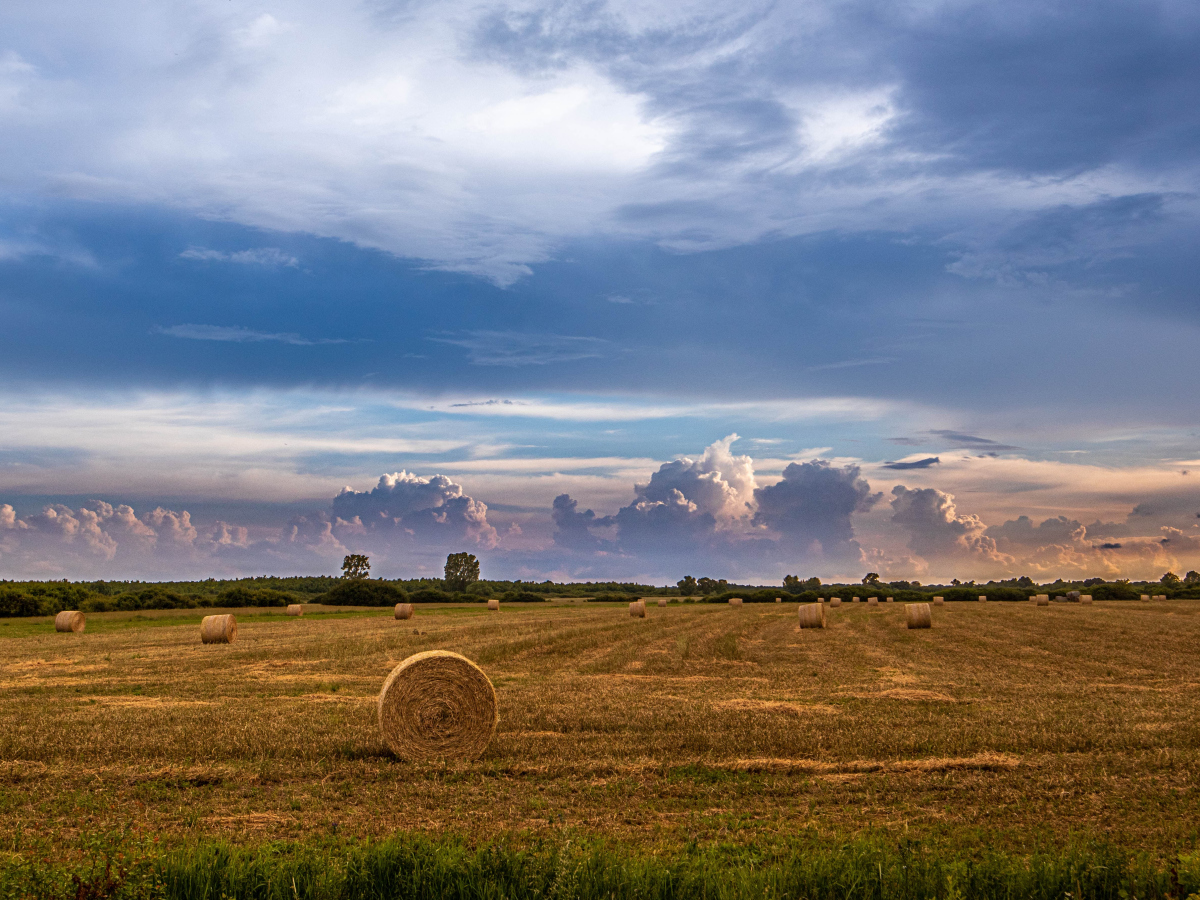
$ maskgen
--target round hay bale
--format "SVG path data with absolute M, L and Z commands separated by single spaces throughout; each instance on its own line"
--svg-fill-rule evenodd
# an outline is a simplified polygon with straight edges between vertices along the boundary
M 1066 596 L 1069 601 L 1074 602 L 1079 602 L 1081 598 L 1081 592 L 1077 591 L 1069 591 Z
M 231 643 L 236 639 L 237 629 L 235 616 L 230 614 L 204 616 L 201 625 L 201 639 L 203 644 L 222 643 Z
M 66 633 L 79 633 L 85 631 L 86 621 L 84 614 L 79 611 L 61 611 L 56 615 L 55 622 L 55 631 Z
M 894 602 L 894 598 L 889 596 L 890 597 L 886 597 L 886 603 L 890 603 Z
M 867 606 L 878 606 L 878 597 L 868 597 L 867 600 Z
M 298 617 L 303 615 L 303 606 L 300 604 L 289 604 L 286 609 L 285 615 Z
M 1150 595 L 1140 595 L 1140 600 L 1143 602 L 1150 602 Z
M 728 602 L 731 606 L 737 607 L 741 607 L 743 603 L 743 598 L 730 598 Z
M 931 608 L 928 603 L 910 603 L 906 605 L 906 623 L 908 629 L 931 628 L 932 623 Z
M 978 602 L 987 602 L 987 596 L 985 595 L 979 595 L 978 598 Z
M 1080 602 L 1085 605 L 1090 605 L 1093 603 L 1093 599 L 1092 595 L 1081 595 Z
M 837 597 L 831 597 L 829 602 L 831 607 L 839 607 L 841 604 L 841 598 Z
M 855 603 L 859 603 L 861 599 L 857 596 L 853 596 L 855 597 L 852 597 L 852 602 Z
M 803 603 L 799 605 L 799 628 L 826 628 L 826 612 L 824 604 L 817 602 L 815 603 Z
M 933 606 L 944 606 L 944 598 L 940 596 L 934 596 L 933 599 Z
M 640 600 L 630 602 L 629 607 L 630 616 L 636 618 L 645 618 L 646 615 L 644 602 Z
M 1050 600 L 1048 595 L 1042 595 L 1040 594 L 1036 596 L 1036 606 L 1049 606 Z
M 660 597 L 657 601 L 657 606 L 661 608 L 668 606 L 668 599 L 664 597 Z
M 780 603 L 782 602 L 782 598 L 778 597 L 774 599 L 776 603 Z
M 410 603 L 397 603 L 394 609 L 394 618 L 397 620 L 408 620 L 414 615 L 414 606 Z
M 487 609 L 491 611 L 498 611 L 500 607 L 498 598 L 489 598 L 487 602 Z
M 379 724 L 384 742 L 399 757 L 413 762 L 437 759 L 476 759 L 484 752 L 494 733 L 497 723 L 496 695 L 490 680 L 480 668 L 460 654 L 442 650 L 420 652 L 407 658 L 391 672 L 383 684 L 377 703 Z

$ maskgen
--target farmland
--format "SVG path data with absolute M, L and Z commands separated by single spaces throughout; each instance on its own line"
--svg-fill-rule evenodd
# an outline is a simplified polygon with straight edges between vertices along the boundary
M 240 845 L 384 838 L 399 831 L 467 843 L 610 842 L 641 856 L 676 854 L 698 846 L 752 847 L 766 853 L 806 841 L 910 840 L 950 855 L 1060 853 L 1081 840 L 1099 841 L 1163 864 L 1198 847 L 1200 813 L 1200 606 L 1187 601 L 1094 604 L 956 603 L 935 610 L 932 630 L 908 631 L 899 604 L 831 609 L 826 630 L 797 629 L 795 604 L 649 606 L 646 619 L 631 619 L 623 606 L 558 600 L 489 612 L 477 606 L 427 606 L 403 623 L 378 610 L 310 610 L 303 618 L 285 618 L 280 609 L 238 610 L 239 638 L 231 645 L 200 645 L 198 610 L 92 614 L 84 634 L 55 634 L 48 619 L 7 620 L 0 625 L 0 846 L 12 855 L 41 842 L 80 848 L 95 834 L 152 833 L 168 848 L 225 840 Z M 374 699 L 387 672 L 412 652 L 453 649 L 480 663 L 496 685 L 501 723 L 488 751 L 476 762 L 396 760 L 378 735 Z

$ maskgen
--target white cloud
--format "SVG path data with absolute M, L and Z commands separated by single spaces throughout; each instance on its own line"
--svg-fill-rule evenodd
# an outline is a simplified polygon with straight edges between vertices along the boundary
M 198 247 L 191 247 L 179 254 L 181 258 L 199 261 L 212 261 L 229 262 L 246 265 L 258 265 L 268 267 L 296 267 L 299 263 L 298 258 L 278 248 L 256 248 L 237 251 L 223 251 Z
M 276 342 L 300 346 L 310 346 L 347 343 L 345 339 L 308 339 L 294 333 L 269 333 L 256 331 L 239 326 L 219 326 L 196 324 L 182 324 L 170 326 L 158 326 L 154 328 L 155 333 L 181 338 L 195 340 L 242 343 L 265 342 Z

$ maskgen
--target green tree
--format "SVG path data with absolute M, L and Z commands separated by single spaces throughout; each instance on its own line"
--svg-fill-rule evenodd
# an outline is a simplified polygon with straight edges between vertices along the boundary
M 717 580 L 707 577 L 702 577 L 698 580 L 697 589 L 700 594 L 706 596 L 715 593 L 723 592 L 727 587 L 727 580 L 723 579 Z
M 368 556 L 359 554 L 352 554 L 344 557 L 342 568 L 342 578 L 352 580 L 360 580 L 369 577 L 370 565 Z
M 1180 577 L 1169 571 L 1164 574 L 1160 580 L 1160 583 L 1170 586 L 1174 586 L 1180 584 Z
M 783 588 L 790 593 L 798 593 L 802 590 L 801 581 L 798 576 L 789 574 L 784 577 L 783 582 Z
M 1187 572 L 1184 578 L 1184 584 L 1192 585 L 1200 583 L 1200 572 L 1193 570 Z
M 479 580 L 480 574 L 480 566 L 476 557 L 472 554 L 464 552 L 448 554 L 444 571 L 446 588 L 453 592 L 461 592 L 466 590 L 470 585 Z
M 692 575 L 687 575 L 676 583 L 682 596 L 692 596 L 698 593 L 698 587 L 696 579 Z
M 878 573 L 872 572 L 866 574 L 862 580 L 863 585 L 878 585 L 880 577 Z

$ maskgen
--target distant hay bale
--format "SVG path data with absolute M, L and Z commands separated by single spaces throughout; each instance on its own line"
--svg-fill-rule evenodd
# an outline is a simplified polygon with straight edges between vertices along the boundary
M 414 606 L 410 603 L 397 603 L 394 609 L 394 618 L 397 620 L 408 620 L 414 615 Z
M 926 603 L 910 603 L 906 605 L 906 620 L 907 628 L 911 629 L 926 628 L 931 628 L 932 621 L 930 604 Z
M 739 597 L 730 598 L 728 602 L 731 606 L 737 607 L 741 607 L 743 604 L 743 599 Z
M 1150 595 L 1140 595 L 1140 601 L 1143 602 L 1150 602 Z
M 944 606 L 944 598 L 940 596 L 934 596 L 933 599 L 933 605 L 938 606 Z
M 500 607 L 498 598 L 489 598 L 487 602 L 487 609 L 491 611 L 498 611 Z
M 857 596 L 853 596 L 852 598 L 852 602 L 855 603 L 859 603 L 861 599 Z
M 1167 597 L 1166 595 L 1156 595 L 1152 598 L 1156 601 L 1166 601 Z
M 657 606 L 661 608 L 662 607 L 667 607 L 668 603 L 668 599 L 664 597 L 657 598 Z
M 1085 605 L 1090 605 L 1093 603 L 1093 599 L 1092 595 L 1081 595 L 1080 602 Z
M 1037 606 L 1049 606 L 1050 600 L 1048 595 L 1038 594 L 1035 599 Z
M 646 615 L 644 602 L 640 600 L 629 602 L 629 612 L 631 617 L 638 618 L 645 618 Z
M 987 602 L 987 596 L 985 595 L 979 595 L 978 598 L 978 602 Z
M 800 628 L 826 628 L 826 612 L 824 604 L 818 603 L 800 603 L 798 616 Z
M 780 597 L 776 597 L 775 600 L 776 603 L 780 603 L 782 602 L 782 598 Z
M 289 604 L 285 611 L 285 615 L 298 617 L 303 615 L 303 604 Z
M 886 603 L 890 603 L 894 602 L 894 598 L 890 596 L 886 598 Z
M 842 604 L 841 598 L 837 597 L 831 597 L 829 602 L 831 607 L 838 607 Z
M 476 759 L 484 752 L 494 733 L 497 723 L 496 693 L 486 674 L 471 661 L 457 653 L 434 649 L 409 656 L 389 674 L 382 687 L 377 704 L 379 724 L 384 742 L 398 757 L 415 762 L 443 759 Z
M 1080 602 L 1081 596 L 1081 592 L 1077 591 L 1069 591 L 1066 596 L 1070 602 Z
M 878 606 L 878 597 L 868 597 L 867 600 L 867 605 L 872 606 Z
M 66 633 L 80 633 L 85 630 L 86 622 L 85 615 L 79 611 L 62 611 L 57 614 L 55 620 L 55 631 Z
M 201 638 L 203 644 L 222 643 L 231 643 L 236 639 L 237 629 L 235 616 L 231 614 L 205 616 L 202 620 L 201 627 Z

